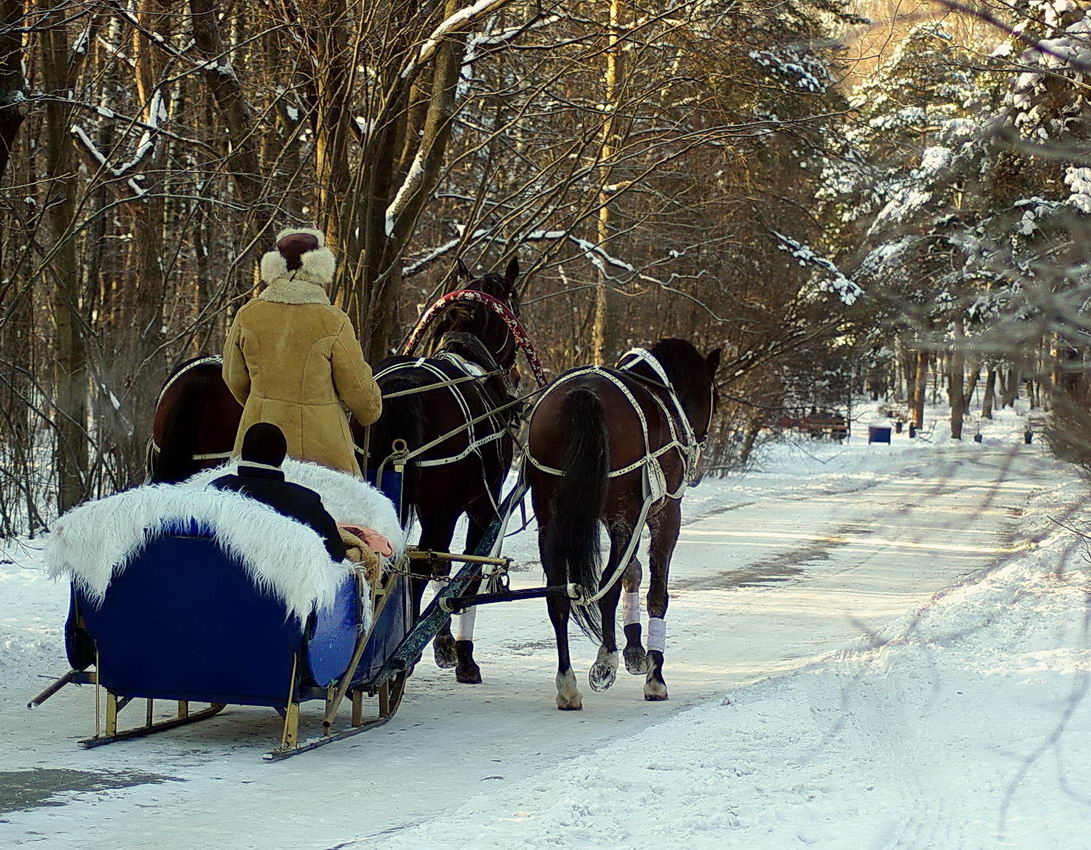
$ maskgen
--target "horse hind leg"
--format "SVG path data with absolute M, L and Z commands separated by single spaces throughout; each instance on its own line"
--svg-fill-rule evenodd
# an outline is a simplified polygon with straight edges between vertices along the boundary
M 626 645 L 623 652 L 623 658 L 627 672 L 634 675 L 646 674 L 647 667 L 647 658 L 646 651 L 642 643 L 642 634 L 639 593 L 642 575 L 641 565 L 638 559 L 632 558 L 623 575 L 622 582 L 623 593 L 622 597 L 623 629 L 626 639 Z
M 550 619 L 554 627 L 557 645 L 558 659 L 558 670 L 555 681 L 557 692 L 556 701 L 558 709 L 569 711 L 582 709 L 582 696 L 578 689 L 575 676 L 571 666 L 568 639 L 568 622 L 570 614 L 570 600 L 566 598 L 549 597 L 547 603 Z
M 418 516 L 422 527 L 418 545 L 423 551 L 448 552 L 453 537 L 458 514 L 447 514 L 439 516 L 418 506 Z M 455 642 L 448 622 L 442 627 L 433 640 L 433 652 L 436 665 L 441 668 L 452 668 L 456 666 Z M 413 585 L 414 589 L 415 619 L 419 617 L 424 588 L 430 578 L 438 578 L 421 568 L 421 572 L 414 578 Z M 448 562 L 446 574 L 450 574 L 450 566 Z M 414 564 L 428 563 L 419 561 Z
M 600 619 L 602 626 L 602 641 L 595 662 L 590 669 L 588 675 L 589 684 L 593 690 L 600 691 L 606 690 L 614 683 L 619 662 L 619 655 L 616 640 L 616 626 L 615 615 L 622 588 L 621 582 L 615 582 L 599 601 Z M 634 532 L 629 524 L 610 527 L 611 548 L 609 560 L 603 573 L 602 582 L 609 582 L 613 576 L 618 563 Z
M 550 620 L 554 629 L 558 661 L 558 670 L 555 680 L 557 693 L 556 702 L 558 709 L 567 711 L 582 710 L 582 699 L 571 664 L 568 635 L 568 624 L 571 613 L 571 600 L 566 597 L 549 596 L 547 600 L 547 608 Z M 539 538 L 547 584 L 559 584 L 563 578 L 555 567 L 546 558 L 546 547 L 540 542 L 545 539 L 546 525 L 549 521 L 548 513 L 541 511 L 539 515 Z
M 663 701 L 668 699 L 668 691 L 663 675 L 666 630 L 665 617 L 669 601 L 667 586 L 670 560 L 678 537 L 681 523 L 680 503 L 672 499 L 651 525 L 651 543 L 649 549 L 649 562 L 650 580 L 647 600 L 649 619 L 646 682 L 644 686 L 644 699 L 651 701 Z

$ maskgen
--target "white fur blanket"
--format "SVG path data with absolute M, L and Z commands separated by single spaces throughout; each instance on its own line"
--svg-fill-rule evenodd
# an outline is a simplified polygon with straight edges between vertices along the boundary
M 51 576 L 71 578 L 95 604 L 100 604 L 113 577 L 121 573 L 156 533 L 192 520 L 207 529 L 228 554 L 238 559 L 256 586 L 282 601 L 290 615 L 303 621 L 314 609 L 323 609 L 333 602 L 337 589 L 348 572 L 348 565 L 332 563 L 319 535 L 301 523 L 281 515 L 266 505 L 233 492 L 182 485 L 154 485 L 137 488 L 78 506 L 56 520 L 45 548 L 45 562 Z
M 390 541 L 396 557 L 404 551 L 406 543 L 405 533 L 399 523 L 396 507 L 379 490 L 354 476 L 313 463 L 286 459 L 282 467 L 287 481 L 301 485 L 318 493 L 326 509 L 338 523 L 360 525 L 374 529 Z M 222 475 L 236 473 L 238 460 L 232 460 L 222 466 L 200 472 L 183 482 L 182 487 L 203 487 Z

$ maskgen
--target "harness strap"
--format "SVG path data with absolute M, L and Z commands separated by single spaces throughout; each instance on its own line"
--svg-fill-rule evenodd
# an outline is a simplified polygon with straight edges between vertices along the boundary
M 691 444 L 679 440 L 674 416 L 656 395 L 651 396 L 663 412 L 672 438 L 657 449 L 651 449 L 648 424 L 644 412 L 627 385 L 611 371 L 599 366 L 588 366 L 571 372 L 549 386 L 536 403 L 536 407 L 549 394 L 569 379 L 591 374 L 606 378 L 622 393 L 632 408 L 640 423 L 645 452 L 643 456 L 636 461 L 607 473 L 607 478 L 616 478 L 647 466 L 669 451 L 678 450 L 688 470 L 688 454 L 691 450 Z M 527 450 L 526 458 L 535 468 L 547 474 L 558 476 L 563 475 L 563 470 L 543 464 Z M 689 476 L 685 475 L 678 491 L 663 494 L 672 499 L 681 498 L 688 484 Z M 671 390 L 668 383 L 666 389 Z
M 376 375 L 376 379 L 407 369 L 421 369 L 439 381 L 419 390 L 447 387 L 458 405 L 461 413 L 465 420 L 465 424 L 438 439 L 409 453 L 405 460 L 412 459 L 426 450 L 465 430 L 467 431 L 468 446 L 458 454 L 452 456 L 415 462 L 418 467 L 434 467 L 456 462 L 474 453 L 483 445 L 501 438 L 507 430 L 503 428 L 493 431 L 482 437 L 478 437 L 474 426 L 484 420 L 480 417 L 473 418 L 467 399 L 456 384 L 466 379 L 479 379 L 485 376 L 484 370 L 475 370 L 463 357 L 447 352 L 441 352 L 435 359 L 445 360 L 467 375 L 465 379 L 451 379 L 438 366 L 424 358 L 393 364 L 383 369 Z M 490 410 L 483 419 L 491 419 L 494 412 Z
M 611 590 L 623 574 L 630 561 L 636 553 L 641 533 L 652 505 L 657 499 L 650 485 L 647 468 L 642 482 L 644 497 L 640 512 L 636 521 L 625 549 L 608 580 L 604 583 L 600 581 L 600 589 L 589 597 L 585 588 L 579 600 L 574 600 L 573 604 L 584 606 L 596 603 Z
M 219 460 L 226 459 L 232 456 L 232 451 L 226 451 L 224 452 L 201 453 L 192 455 L 192 460 Z
M 217 363 L 222 364 L 222 357 L 218 355 L 207 355 L 196 359 L 186 364 L 168 379 L 162 388 L 157 398 L 157 406 L 162 400 L 168 389 L 178 380 L 192 369 L 198 366 L 210 363 Z

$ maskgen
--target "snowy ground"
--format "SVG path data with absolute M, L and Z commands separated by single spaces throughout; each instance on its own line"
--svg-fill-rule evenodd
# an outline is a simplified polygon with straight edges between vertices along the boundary
M 1084 698 L 1091 659 L 1087 619 L 1091 578 L 1082 531 L 1087 487 L 1036 444 L 1022 445 L 1023 417 L 1010 413 L 982 426 L 983 443 L 916 440 L 898 434 L 891 445 L 865 445 L 867 410 L 854 438 L 844 447 L 808 441 L 767 451 L 749 474 L 705 483 L 686 497 L 687 521 L 672 569 L 666 674 L 672 701 L 658 705 L 641 701 L 641 679 L 625 676 L 604 695 L 584 690 L 585 710 L 574 715 L 553 709 L 553 637 L 541 602 L 525 602 L 482 610 L 477 638 L 485 685 L 466 688 L 427 662 L 418 666 L 399 715 L 381 730 L 275 765 L 260 760 L 280 725 L 273 712 L 235 708 L 214 720 L 152 738 L 83 752 L 74 746 L 93 726 L 92 690 L 69 688 L 32 713 L 25 700 L 64 667 L 61 633 L 67 593 L 40 574 L 34 542 L 9 545 L 0 578 L 0 844 L 69 847 L 552 847 L 560 844 L 626 848 L 645 841 L 661 847 L 1091 847 L 1091 708 Z M 508 551 L 526 565 L 513 584 L 531 587 L 539 578 L 532 528 L 512 539 Z M 573 644 L 581 683 L 596 649 L 580 637 Z

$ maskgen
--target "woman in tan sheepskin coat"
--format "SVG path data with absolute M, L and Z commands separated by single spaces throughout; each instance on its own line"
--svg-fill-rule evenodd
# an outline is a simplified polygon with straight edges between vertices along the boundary
M 381 413 L 381 396 L 347 314 L 330 304 L 326 288 L 333 278 L 335 259 L 318 230 L 290 228 L 277 235 L 277 250 L 266 253 L 261 260 L 261 278 L 269 286 L 236 313 L 225 344 L 223 378 L 244 410 L 233 452 L 238 455 L 244 433 L 256 422 L 270 422 L 280 427 L 286 438 L 290 457 L 361 475 L 343 405 L 364 425 L 373 423 Z

